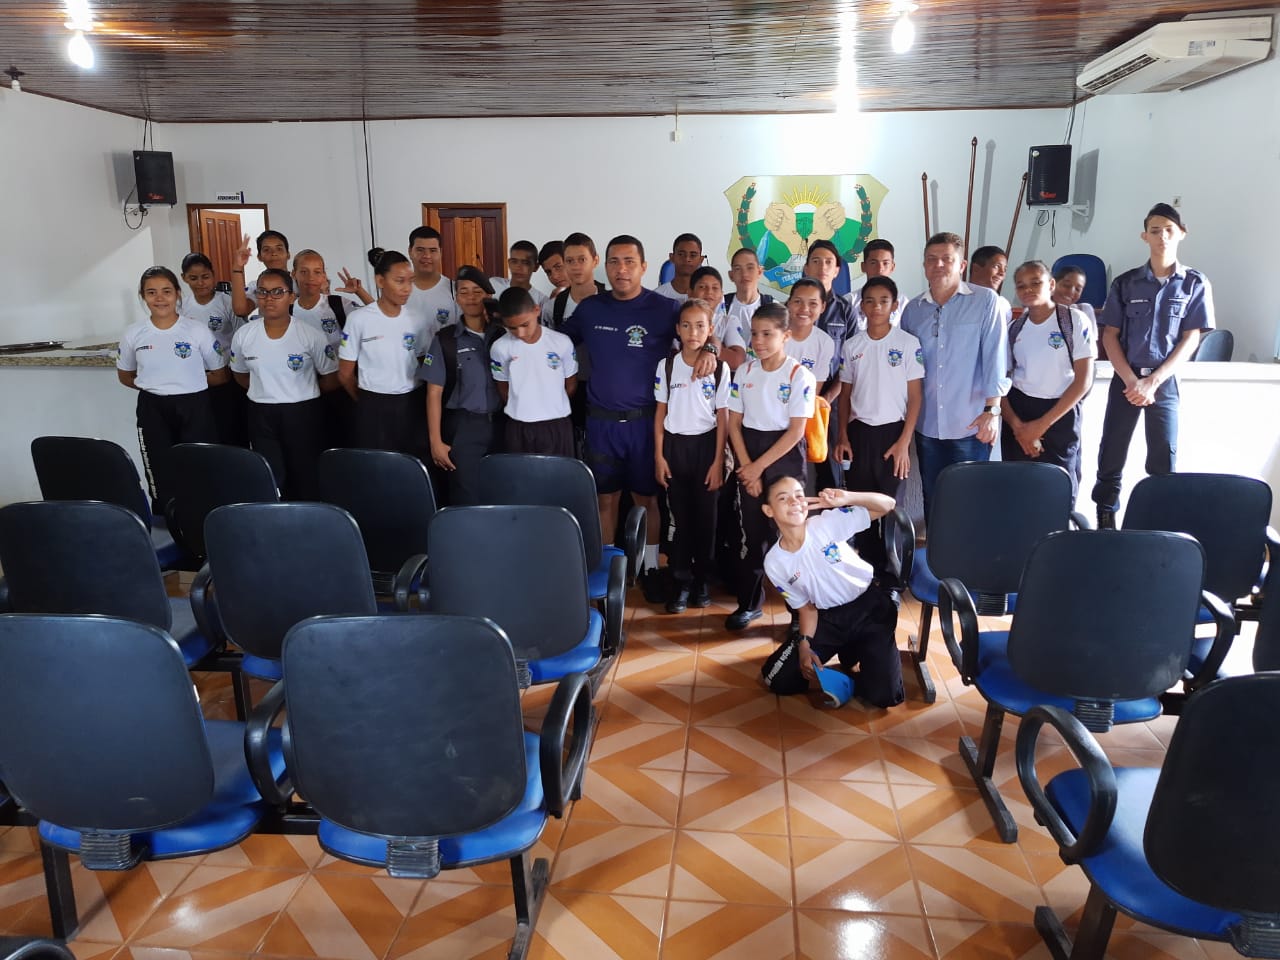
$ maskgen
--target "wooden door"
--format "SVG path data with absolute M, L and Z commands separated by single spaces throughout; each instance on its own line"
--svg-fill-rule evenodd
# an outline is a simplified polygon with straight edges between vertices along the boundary
M 194 249 L 208 256 L 213 266 L 216 281 L 230 281 L 235 251 L 240 245 L 242 234 L 241 220 L 238 214 L 219 212 L 208 209 L 200 209 L 193 215 L 197 217 L 198 245 L 193 244 Z
M 427 204 L 423 203 L 423 223 L 441 232 L 442 260 L 442 274 L 454 278 L 459 267 L 466 264 L 479 267 L 489 276 L 506 277 L 507 234 L 505 218 L 506 204 Z

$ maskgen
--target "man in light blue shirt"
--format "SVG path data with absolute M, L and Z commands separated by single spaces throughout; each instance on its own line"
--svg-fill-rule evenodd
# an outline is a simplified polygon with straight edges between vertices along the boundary
M 994 291 L 962 281 L 965 264 L 962 239 L 954 233 L 940 233 L 930 237 L 924 252 L 924 268 L 929 290 L 910 301 L 904 310 L 900 327 L 920 340 L 924 359 L 923 403 L 916 435 L 926 518 L 937 476 L 948 465 L 959 462 L 988 460 L 999 432 L 1000 398 L 1008 391 L 1006 323 Z

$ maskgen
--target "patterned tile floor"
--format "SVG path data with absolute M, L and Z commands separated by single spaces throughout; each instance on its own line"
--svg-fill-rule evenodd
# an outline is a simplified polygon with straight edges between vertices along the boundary
M 1017 723 L 1009 723 L 996 778 L 1021 828 L 1017 845 L 1001 845 L 955 750 L 961 733 L 977 735 L 984 710 L 979 696 L 959 683 L 935 632 L 929 662 L 938 686 L 938 702 L 925 706 L 909 673 L 906 704 L 885 712 L 853 703 L 837 711 L 821 711 L 804 698 L 775 698 L 756 685 L 757 669 L 788 621 L 777 604 L 746 633 L 732 637 L 721 628 L 727 605 L 668 617 L 632 591 L 627 649 L 597 697 L 601 720 L 582 799 L 563 821 L 550 823 L 538 851 L 552 860 L 552 880 L 530 956 L 543 960 L 667 960 L 819 958 L 1047 958 L 1032 924 L 1033 908 L 1048 903 L 1077 923 L 1088 887 L 1078 869 L 1065 867 L 1021 798 L 1010 751 Z M 79 960 L 229 960 L 236 957 L 428 960 L 505 957 L 514 918 L 505 864 L 449 873 L 423 884 L 327 858 L 311 838 L 255 836 L 236 848 L 201 858 L 148 864 L 121 876 L 73 869 L 83 928 L 72 945 Z M 28 828 L 0 832 L 0 934 L 48 934 L 39 853 Z M 1227 957 L 1230 948 L 1169 936 L 1121 918 L 1109 954 L 1121 959 Z M 1159 765 L 1172 720 L 1117 729 L 1103 743 L 1114 758 L 1128 764 Z M 202 675 L 197 683 L 210 716 L 230 710 L 225 677 Z M 899 630 L 902 646 L 916 627 L 918 607 L 905 600 Z M 1062 768 L 1066 749 L 1051 745 L 1044 751 L 1043 770 Z M 526 714 L 534 723 L 547 702 L 545 690 L 527 696 Z

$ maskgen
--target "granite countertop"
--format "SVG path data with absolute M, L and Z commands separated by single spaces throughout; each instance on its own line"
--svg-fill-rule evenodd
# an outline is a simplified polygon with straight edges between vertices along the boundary
M 118 345 L 116 341 L 72 345 L 55 350 L 7 355 L 0 354 L 0 367 L 86 367 L 115 368 Z

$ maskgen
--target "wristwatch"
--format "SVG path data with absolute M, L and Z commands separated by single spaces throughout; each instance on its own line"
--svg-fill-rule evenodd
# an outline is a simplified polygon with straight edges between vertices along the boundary
M 992 415 L 998 417 L 1001 415 L 1001 408 L 999 404 L 984 406 L 983 413 Z
M 710 353 L 714 356 L 718 356 L 719 350 L 712 342 L 707 342 L 701 347 L 701 351 Z

